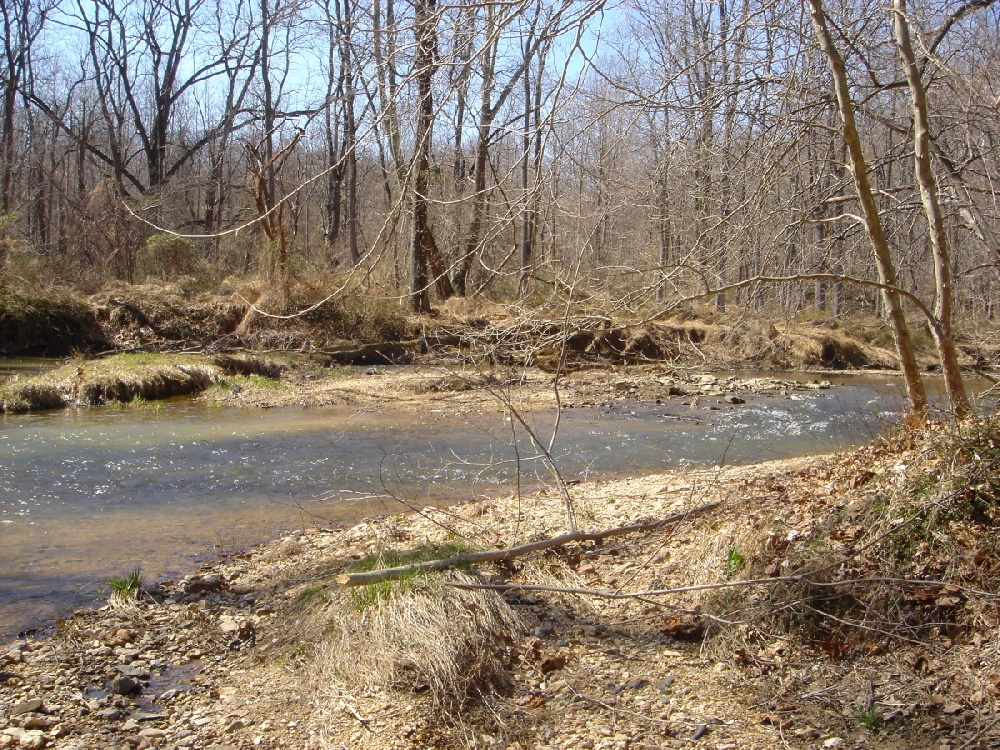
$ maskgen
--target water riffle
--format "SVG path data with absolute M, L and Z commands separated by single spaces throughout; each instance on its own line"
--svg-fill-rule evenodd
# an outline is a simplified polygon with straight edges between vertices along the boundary
M 261 410 L 220 408 L 181 400 L 157 408 L 95 409 L 0 417 L 0 636 L 45 623 L 76 606 L 98 598 L 111 575 L 140 566 L 148 577 L 175 576 L 190 569 L 196 560 L 238 549 L 289 528 L 349 522 L 367 515 L 397 511 L 406 504 L 420 506 L 497 493 L 520 473 L 527 484 L 547 480 L 549 472 L 520 428 L 515 452 L 508 415 L 468 417 L 444 413 L 396 414 L 380 407 Z M 619 404 L 563 411 L 554 452 L 564 477 L 580 478 L 647 473 L 687 464 L 740 463 L 836 450 L 869 439 L 895 419 L 901 400 L 896 382 L 866 382 L 823 390 L 748 397 L 746 405 L 704 404 L 695 412 L 675 399 L 665 404 Z M 527 417 L 547 443 L 555 413 L 538 410 Z

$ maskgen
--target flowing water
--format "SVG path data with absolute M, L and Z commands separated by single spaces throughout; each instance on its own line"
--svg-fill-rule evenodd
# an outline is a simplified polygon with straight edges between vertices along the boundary
M 47 623 L 76 606 L 99 600 L 110 577 L 140 566 L 147 578 L 180 576 L 202 559 L 237 550 L 287 529 L 348 523 L 362 517 L 402 509 L 394 497 L 419 506 L 508 491 L 519 472 L 524 486 L 548 480 L 549 472 L 521 430 L 514 451 L 511 422 L 503 415 L 468 417 L 436 412 L 395 415 L 382 408 L 226 409 L 181 399 L 146 408 L 100 408 L 19 415 L 0 415 L 0 637 Z M 554 455 L 565 478 L 579 478 L 648 473 L 687 464 L 740 463 L 837 450 L 869 439 L 898 419 L 902 400 L 898 380 L 863 380 L 825 390 L 747 397 L 747 404 L 691 409 L 674 400 L 664 405 L 623 403 L 563 411 Z M 541 411 L 527 415 L 546 440 L 555 414 Z

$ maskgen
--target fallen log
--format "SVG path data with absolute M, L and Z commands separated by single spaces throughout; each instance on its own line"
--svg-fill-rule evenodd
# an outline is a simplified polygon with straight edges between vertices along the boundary
M 387 342 L 361 345 L 355 348 L 336 351 L 323 351 L 317 352 L 329 358 L 332 363 L 343 365 L 386 365 L 407 363 L 412 360 L 413 351 L 419 348 L 419 340 L 410 342 Z
M 692 516 L 719 507 L 722 502 L 712 502 L 656 521 L 626 526 L 598 532 L 576 531 L 506 549 L 470 553 L 443 559 L 433 560 L 380 570 L 339 575 L 336 580 L 341 586 L 351 587 L 398 579 L 409 574 L 436 571 L 467 565 L 481 563 L 500 562 L 576 542 L 600 541 L 611 537 L 656 530 L 668 525 L 684 521 Z

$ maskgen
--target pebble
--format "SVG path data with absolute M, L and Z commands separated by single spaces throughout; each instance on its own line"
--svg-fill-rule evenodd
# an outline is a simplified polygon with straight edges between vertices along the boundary
M 16 716 L 27 713 L 41 710 L 43 703 L 42 699 L 38 698 L 34 698 L 15 705 L 10 712 L 12 716 Z
M 125 696 L 137 694 L 142 691 L 140 683 L 131 677 L 124 675 L 119 675 L 112 680 L 111 687 L 112 693 Z

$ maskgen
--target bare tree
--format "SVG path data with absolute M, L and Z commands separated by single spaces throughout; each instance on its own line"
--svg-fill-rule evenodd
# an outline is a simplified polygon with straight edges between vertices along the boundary
M 821 0 L 810 0 L 810 9 L 813 26 L 819 45 L 828 60 L 843 126 L 843 136 L 850 160 L 850 166 L 859 201 L 862 207 L 864 224 L 874 253 L 880 282 L 893 287 L 898 285 L 895 267 L 868 176 L 868 168 L 855 118 L 855 106 L 851 96 L 846 67 L 829 30 L 826 13 Z M 884 287 L 882 296 L 889 315 L 896 348 L 904 378 L 911 411 L 922 414 L 927 408 L 926 392 L 919 372 L 904 311 L 898 294 Z

